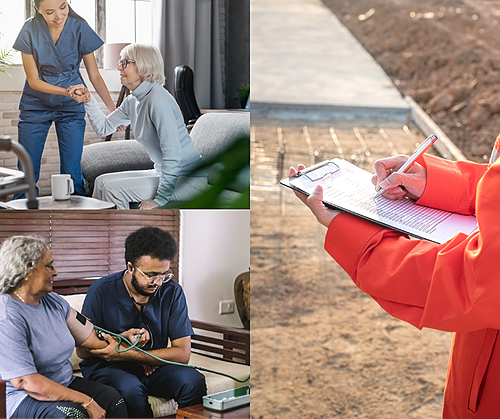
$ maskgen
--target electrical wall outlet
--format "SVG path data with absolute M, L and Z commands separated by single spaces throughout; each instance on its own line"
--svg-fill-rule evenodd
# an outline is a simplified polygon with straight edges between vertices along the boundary
M 232 300 L 223 300 L 219 302 L 219 313 L 220 315 L 225 314 L 229 314 L 234 313 L 234 301 Z

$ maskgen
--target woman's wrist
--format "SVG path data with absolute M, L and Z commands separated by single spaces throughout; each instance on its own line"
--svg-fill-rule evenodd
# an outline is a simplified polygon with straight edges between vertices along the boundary
M 82 406 L 85 410 L 94 400 L 94 398 L 92 398 L 86 403 L 82 404 Z

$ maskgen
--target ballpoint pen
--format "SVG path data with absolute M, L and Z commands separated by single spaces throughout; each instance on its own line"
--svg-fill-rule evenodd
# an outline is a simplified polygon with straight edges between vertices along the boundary
M 414 162 L 438 139 L 434 134 L 431 134 L 415 151 L 411 157 L 406 161 L 396 173 L 404 173 L 408 171 L 411 167 Z M 375 194 L 374 199 L 376 198 L 387 190 L 382 188 Z

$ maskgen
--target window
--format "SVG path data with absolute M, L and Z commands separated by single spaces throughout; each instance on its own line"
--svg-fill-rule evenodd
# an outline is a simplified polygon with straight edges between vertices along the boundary
M 151 0 L 106 0 L 102 2 L 83 0 L 70 0 L 71 7 L 81 16 L 85 19 L 94 30 L 99 26 L 95 16 L 106 16 L 106 43 L 118 43 L 135 42 L 152 43 L 152 23 Z M 25 2 L 17 0 L 2 2 L 0 13 L 0 25 L 2 36 L 0 36 L 0 49 L 10 49 L 27 17 Z M 21 54 L 14 50 L 13 64 L 21 64 Z M 97 4 L 105 4 L 105 14 L 97 13 Z
M 70 4 L 73 10 L 79 15 L 86 20 L 89 25 L 95 30 L 96 28 L 96 6 L 95 2 L 87 0 L 70 0 Z
M 17 1 L 3 2 L 2 3 L 0 11 L 0 50 L 9 50 L 12 46 L 25 20 L 25 12 L 24 3 L 18 0 Z M 13 57 L 10 61 L 15 64 L 21 64 L 21 55 L 18 51 L 13 51 Z
M 41 211 L 37 210 L 29 211 L 21 211 L 3 210 L 0 216 L 2 220 L 0 227 L 0 244 L 5 239 L 13 235 L 36 235 L 45 239 L 51 248 L 55 263 L 54 264 L 59 273 L 56 280 L 101 277 L 125 268 L 124 251 L 124 243 L 128 234 L 144 226 L 155 226 L 168 231 L 172 234 L 176 242 L 179 243 L 180 217 L 180 212 L 176 210 L 149 211 L 147 215 L 141 210 L 131 211 L 106 210 L 92 211 L 67 211 L 61 210 Z M 179 261 L 178 254 L 171 262 L 170 269 L 174 272 L 175 280 L 179 278 Z
M 151 0 L 106 0 L 106 43 L 120 43 L 133 42 L 152 43 L 152 23 Z

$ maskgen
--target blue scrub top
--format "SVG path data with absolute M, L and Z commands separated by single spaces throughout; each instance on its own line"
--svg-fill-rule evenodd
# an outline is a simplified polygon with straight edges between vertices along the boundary
M 168 339 L 173 340 L 192 335 L 193 331 L 188 315 L 188 309 L 182 287 L 174 281 L 170 281 L 160 287 L 157 293 L 146 306 L 142 316 L 127 291 L 123 282 L 122 277 L 125 271 L 121 271 L 102 278 L 94 282 L 89 288 L 83 305 L 82 312 L 93 324 L 115 333 L 120 333 L 131 328 L 147 328 L 152 335 L 153 347 L 146 343 L 145 350 L 166 348 L 168 344 Z
M 40 79 L 53 85 L 65 88 L 78 84 L 85 84 L 79 70 L 82 56 L 92 53 L 103 45 L 103 41 L 92 29 L 85 20 L 73 12 L 70 7 L 67 20 L 57 44 L 54 43 L 46 22 L 40 13 L 26 21 L 15 42 L 13 48 L 26 54 L 33 55 L 37 66 Z M 45 93 L 32 89 L 26 80 L 20 103 L 20 110 L 46 110 L 50 111 L 59 110 L 64 107 L 64 111 L 84 111 L 84 103 L 78 103 L 70 97 L 54 94 Z

